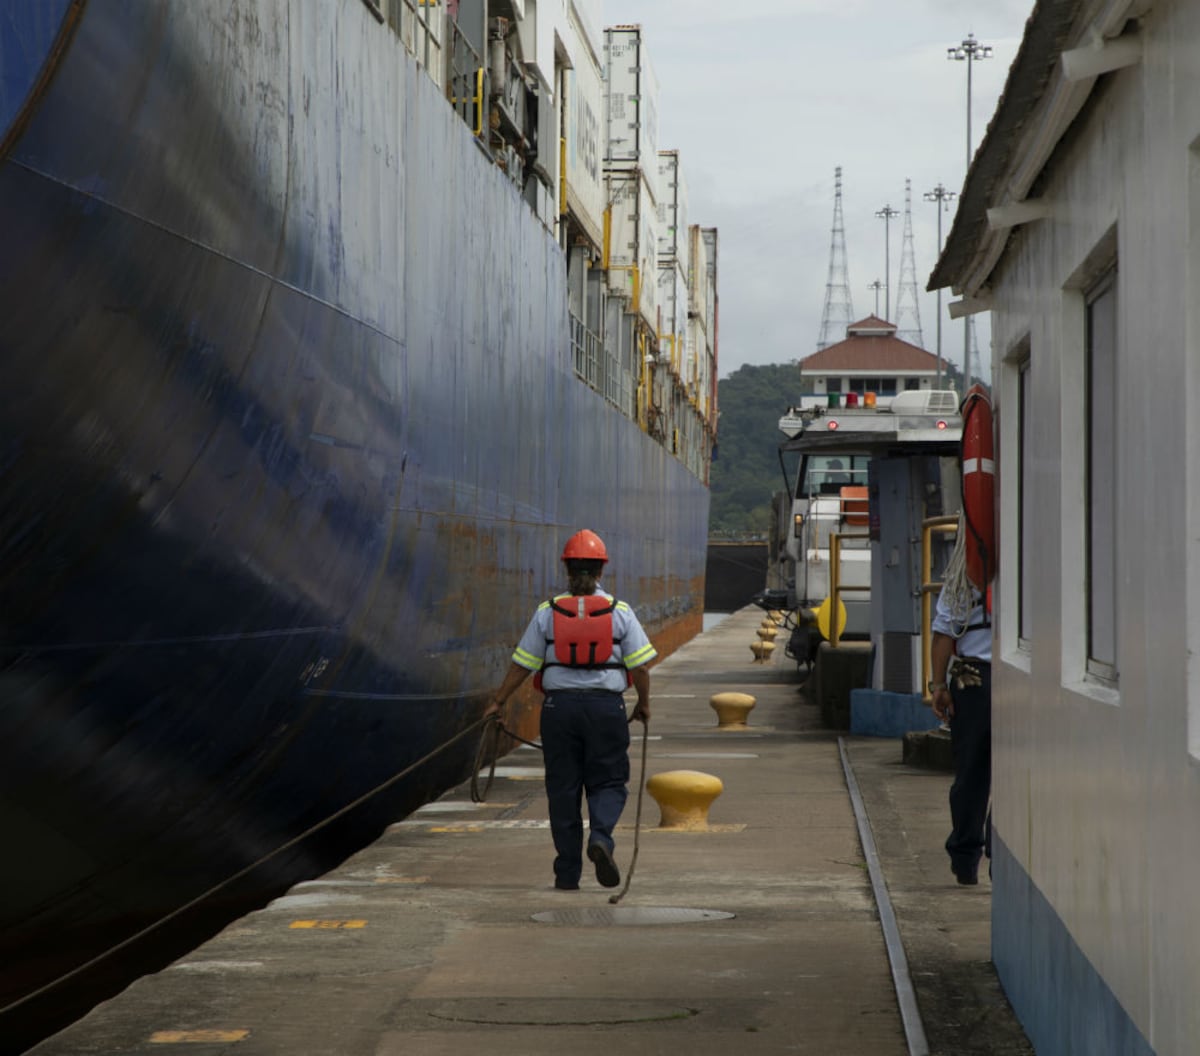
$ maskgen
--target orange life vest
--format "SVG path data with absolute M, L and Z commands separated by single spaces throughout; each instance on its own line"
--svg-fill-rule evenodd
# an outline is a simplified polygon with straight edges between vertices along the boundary
M 600 593 L 551 599 L 550 604 L 553 615 L 553 637 L 547 640 L 547 645 L 553 645 L 553 660 L 547 656 L 543 668 L 534 678 L 535 689 L 542 690 L 542 673 L 549 667 L 560 666 L 583 669 L 616 669 L 625 671 L 627 686 L 631 682 L 623 662 L 611 660 L 614 645 L 619 641 L 613 637 L 612 614 L 616 604 Z

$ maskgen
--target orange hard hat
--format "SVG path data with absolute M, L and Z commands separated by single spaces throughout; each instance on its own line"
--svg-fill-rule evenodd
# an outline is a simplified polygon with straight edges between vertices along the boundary
M 572 535 L 565 545 L 562 556 L 562 560 L 575 559 L 581 559 L 607 561 L 608 557 L 604 542 L 597 534 L 590 530 L 584 529 Z

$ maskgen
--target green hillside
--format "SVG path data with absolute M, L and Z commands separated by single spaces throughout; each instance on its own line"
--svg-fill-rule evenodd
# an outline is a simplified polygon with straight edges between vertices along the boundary
M 801 390 L 799 367 L 793 364 L 744 367 L 718 382 L 719 409 L 718 454 L 711 471 L 710 535 L 768 535 L 772 493 L 784 486 L 776 449 L 783 436 L 778 432 L 778 420 L 788 407 L 798 402 Z

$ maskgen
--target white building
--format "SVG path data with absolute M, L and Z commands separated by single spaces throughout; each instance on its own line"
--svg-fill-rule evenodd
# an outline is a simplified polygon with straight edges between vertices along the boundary
M 939 374 L 937 356 L 897 337 L 897 326 L 872 315 L 850 325 L 845 339 L 830 345 L 802 359 L 799 363 L 803 390 L 817 394 L 802 400 L 803 405 L 815 402 L 824 403 L 829 393 L 841 394 L 874 392 L 883 406 L 900 391 L 935 388 Z
M 1003 984 L 1038 1053 L 1190 1056 L 1200 1050 L 1200 414 L 1200 153 L 1200 6 L 1179 0 L 1038 0 L 985 140 L 974 159 L 953 227 L 929 288 L 952 286 L 966 311 L 991 307 L 998 434 L 1000 564 L 995 594 L 993 668 L 993 957 Z

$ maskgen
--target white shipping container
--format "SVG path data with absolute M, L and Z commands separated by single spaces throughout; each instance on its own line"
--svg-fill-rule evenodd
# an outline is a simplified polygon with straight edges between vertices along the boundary
M 603 85 L 600 68 L 586 47 L 580 47 L 576 67 L 565 71 L 566 119 L 568 131 L 566 144 L 567 166 L 567 206 L 597 245 L 601 243 L 605 202 L 605 188 L 602 165 L 603 135 Z
M 643 32 L 640 26 L 618 26 L 605 29 L 605 56 L 607 135 L 606 164 L 608 169 L 638 167 L 647 171 L 651 194 L 657 203 L 657 164 L 658 142 L 657 128 L 658 84 L 645 52 Z
M 657 211 L 643 173 L 639 169 L 621 173 L 610 173 L 606 178 L 611 216 L 608 252 L 608 279 L 610 291 L 624 298 L 654 331 L 658 332 Z
M 718 228 L 701 228 L 706 257 L 705 315 L 706 327 L 711 348 L 715 351 L 717 346 L 717 330 L 718 322 L 716 317 L 718 302 Z
M 660 151 L 658 157 L 658 192 L 659 252 L 660 264 L 668 260 L 679 260 L 686 270 L 688 256 L 687 189 L 678 151 Z
M 708 353 L 708 340 L 701 319 L 689 318 L 687 324 L 687 335 L 683 378 L 689 394 L 695 397 L 701 390 Z
M 708 264 L 705 240 L 700 225 L 692 225 L 689 229 L 689 314 L 699 320 L 702 326 L 707 326 L 707 316 Z
M 659 338 L 660 352 L 669 355 L 672 367 L 676 373 L 680 372 L 686 356 L 687 315 L 688 301 L 687 277 L 681 266 L 674 262 L 662 263 L 661 258 L 658 270 L 658 302 L 662 320 Z

